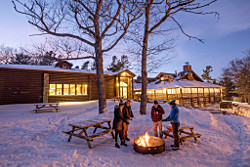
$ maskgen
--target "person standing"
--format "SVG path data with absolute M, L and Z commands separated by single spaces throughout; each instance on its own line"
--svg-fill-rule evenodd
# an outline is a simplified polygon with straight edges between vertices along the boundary
M 135 119 L 135 118 L 132 111 L 131 106 L 131 101 L 129 100 L 128 99 L 125 103 L 125 105 L 123 109 L 123 116 L 125 120 L 129 123 L 129 119 L 130 121 L 132 117 L 133 118 Z M 123 122 L 123 126 L 124 130 L 123 129 L 124 135 L 124 139 L 128 141 L 130 141 L 130 139 L 128 137 L 128 124 L 125 122 Z
M 159 127 L 159 134 L 161 139 L 163 137 L 162 128 L 162 115 L 165 113 L 162 107 L 159 105 L 157 99 L 156 101 L 155 99 L 154 104 L 151 110 L 151 118 L 153 122 L 153 128 L 154 134 L 157 138 L 158 136 L 157 127 Z
M 127 144 L 125 142 L 123 135 L 123 122 L 127 123 L 125 124 L 130 124 L 123 118 L 123 114 L 122 112 L 124 107 L 124 103 L 121 101 L 119 104 L 119 106 L 116 106 L 114 111 L 113 128 L 114 130 L 115 128 L 115 147 L 120 148 L 120 145 L 118 143 L 118 135 L 119 135 L 121 143 L 121 145 L 127 146 Z
M 171 111 L 169 116 L 165 119 L 162 121 L 170 121 L 170 122 L 172 125 L 173 132 L 174 138 L 174 145 L 171 145 L 171 146 L 173 150 L 177 150 L 181 149 L 179 147 L 179 136 L 178 129 L 180 125 L 179 116 L 179 110 L 176 105 L 175 100 L 174 100 L 169 103 L 169 104 L 171 108 Z

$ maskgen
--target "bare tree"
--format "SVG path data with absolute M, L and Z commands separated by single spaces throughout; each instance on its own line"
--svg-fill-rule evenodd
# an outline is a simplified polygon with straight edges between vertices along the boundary
M 103 71 L 103 53 L 107 52 L 114 48 L 124 36 L 127 32 L 130 24 L 140 17 L 140 12 L 134 4 L 133 0 L 116 0 L 112 1 L 108 0 L 49 0 L 30 0 L 27 4 L 20 0 L 12 1 L 14 5 L 14 9 L 19 13 L 28 16 L 28 22 L 40 30 L 44 34 L 49 34 L 54 36 L 71 38 L 81 42 L 88 46 L 90 51 L 95 54 L 89 56 L 89 58 L 93 58 L 96 63 L 97 80 L 99 104 L 99 113 L 103 113 L 107 111 L 106 106 L 106 99 L 104 78 Z
M 184 34 L 191 39 L 196 39 L 201 42 L 203 42 L 200 38 L 194 37 L 190 35 L 185 32 L 180 24 L 175 17 L 178 14 L 182 12 L 187 13 L 202 15 L 211 14 L 218 14 L 215 12 L 203 12 L 199 10 L 206 7 L 207 7 L 218 0 L 209 0 L 205 1 L 201 0 L 141 0 L 138 6 L 144 9 L 144 33 L 140 43 L 142 48 L 141 59 L 141 66 L 142 86 L 141 101 L 140 110 L 140 114 L 146 114 L 147 93 L 147 62 L 148 54 L 151 52 L 156 55 L 163 50 L 167 50 L 164 47 L 165 43 L 157 45 L 154 49 L 149 50 L 149 38 L 156 33 L 164 30 L 165 29 L 158 31 L 162 24 L 167 21 L 175 23 L 180 30 Z M 165 30 L 169 30 L 166 27 Z
M 4 46 L 4 45 L 3 43 L 0 47 L 0 64 L 9 64 L 13 58 L 14 58 L 17 53 L 17 49 L 9 47 Z

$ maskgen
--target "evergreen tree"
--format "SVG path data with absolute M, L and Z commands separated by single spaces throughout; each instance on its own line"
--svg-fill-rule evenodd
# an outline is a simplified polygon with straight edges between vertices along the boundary
M 125 69 L 129 67 L 130 64 L 128 60 L 128 56 L 127 55 L 123 55 L 120 60 L 115 56 L 112 57 L 112 61 L 108 68 L 107 69 L 108 71 L 117 72 Z
M 91 70 L 96 70 L 96 61 L 94 61 L 91 67 Z
M 210 73 L 211 75 L 212 70 L 213 72 L 212 66 L 209 65 L 205 67 L 207 68 L 203 70 L 203 74 L 201 75 L 202 79 L 207 81 L 209 83 L 216 83 L 216 79 L 215 78 L 211 78 Z
M 89 63 L 91 62 L 87 61 L 85 62 L 84 62 L 81 68 L 81 69 L 85 70 L 89 70 Z
M 12 56 L 10 63 L 9 61 L 9 64 L 33 64 L 31 57 L 32 59 L 32 57 L 28 55 L 22 53 L 18 53 L 20 54 L 16 54 L 13 58 Z

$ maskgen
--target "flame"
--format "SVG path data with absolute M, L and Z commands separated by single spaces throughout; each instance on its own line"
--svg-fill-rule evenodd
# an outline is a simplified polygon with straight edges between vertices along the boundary
M 146 132 L 144 136 L 139 137 L 139 138 L 137 142 L 138 145 L 140 146 L 147 147 L 149 144 L 149 139 L 150 137 L 147 132 Z

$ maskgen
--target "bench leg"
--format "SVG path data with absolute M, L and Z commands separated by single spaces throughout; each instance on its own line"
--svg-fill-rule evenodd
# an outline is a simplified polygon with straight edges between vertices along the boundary
M 72 137 L 72 135 L 70 135 L 68 139 L 68 141 L 69 143 Z M 73 127 L 71 133 L 73 133 L 75 129 L 75 127 Z
M 89 140 L 87 140 L 89 149 L 93 149 L 92 148 L 91 144 Z

